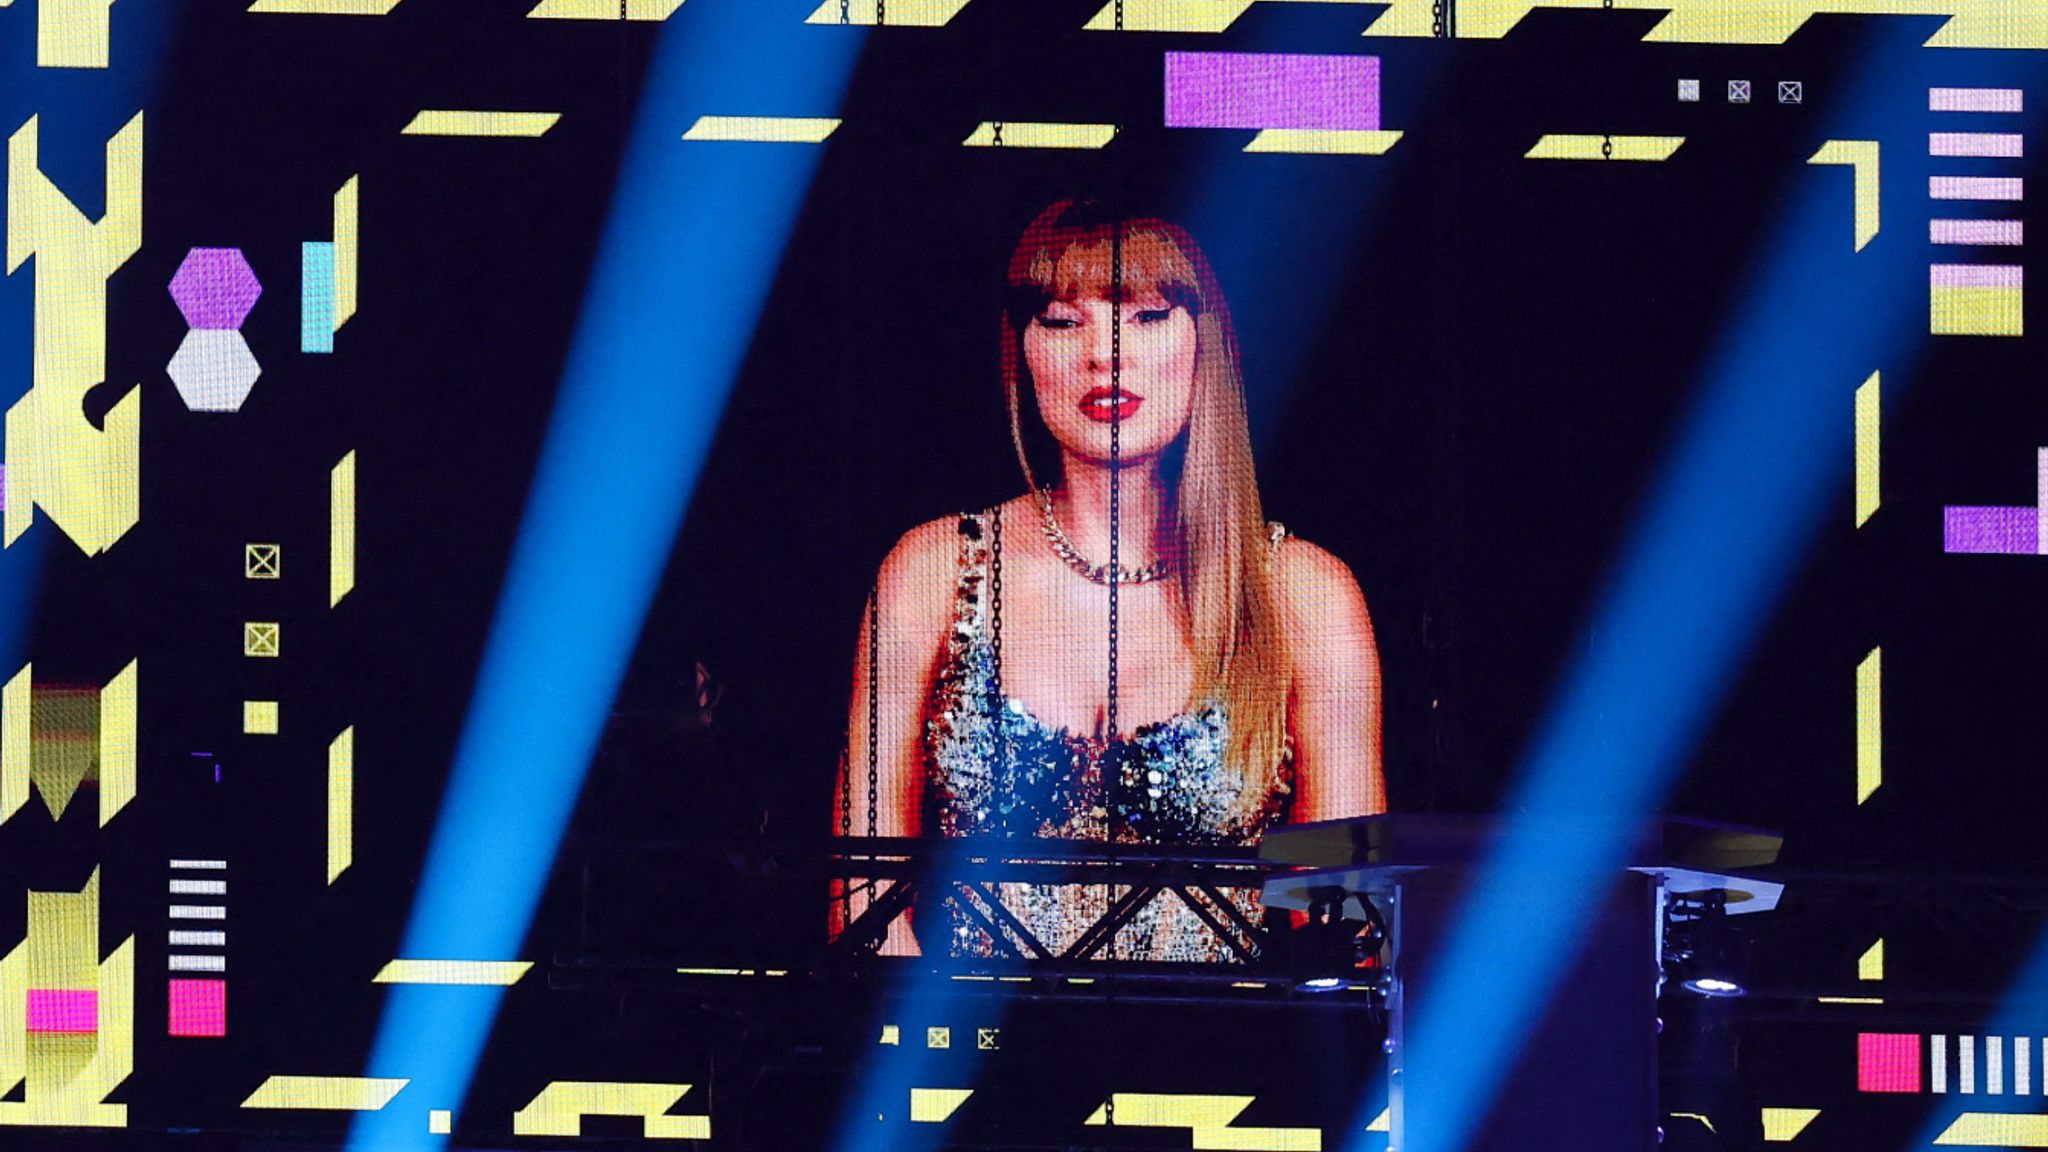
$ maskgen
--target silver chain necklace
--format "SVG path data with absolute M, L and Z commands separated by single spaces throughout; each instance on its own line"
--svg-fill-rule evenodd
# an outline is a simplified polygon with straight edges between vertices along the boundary
M 1069 539 L 1055 516 L 1051 494 L 1041 488 L 1037 493 L 1043 533 L 1054 552 L 1068 567 L 1095 583 L 1105 585 L 1111 584 L 1111 567 L 1107 564 L 1090 564 Z M 1140 569 L 1118 569 L 1115 582 L 1122 585 L 1149 583 L 1171 574 L 1172 566 L 1166 559 L 1162 558 Z

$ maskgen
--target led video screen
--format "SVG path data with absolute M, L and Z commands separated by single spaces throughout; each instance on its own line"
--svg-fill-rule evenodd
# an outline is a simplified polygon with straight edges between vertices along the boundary
M 1287 1 L 267 0 L 227 5 L 41 3 L 0 8 L 8 248 L 0 305 L 6 407 L 0 621 L 0 1125 L 512 1143 L 550 1136 L 835 1146 L 874 1111 L 886 1141 L 1077 1142 L 1110 1123 L 1198 1147 L 1385 1147 L 1384 1027 L 1369 983 L 1311 1003 L 1286 963 L 1304 917 L 1263 906 L 1260 846 L 1277 831 L 1383 814 L 1706 820 L 1782 833 L 1787 894 L 1757 942 L 1759 982 L 1804 990 L 1712 1103 L 1766 1134 L 1902 1149 L 1938 1106 L 1956 1133 L 2026 1133 L 2039 1019 L 1970 1008 L 1904 1013 L 1899 987 L 1995 1006 L 2032 953 L 1972 936 L 2009 904 L 1914 934 L 1809 875 L 2040 876 L 2034 701 L 2048 678 L 2038 592 L 2048 458 L 2023 270 L 2047 28 L 2017 3 L 1296 3 Z M 1554 955 L 1541 934 L 1502 939 L 1502 957 Z

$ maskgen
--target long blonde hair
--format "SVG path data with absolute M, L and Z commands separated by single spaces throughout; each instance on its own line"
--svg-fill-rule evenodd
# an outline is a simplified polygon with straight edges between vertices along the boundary
M 1166 550 L 1177 562 L 1178 590 L 1198 668 L 1191 707 L 1216 699 L 1223 704 L 1230 722 L 1230 755 L 1252 786 L 1242 803 L 1256 810 L 1279 782 L 1285 747 L 1286 665 L 1285 644 L 1270 564 L 1272 554 L 1254 471 L 1236 333 L 1224 298 L 1201 248 L 1183 229 L 1155 216 L 1122 215 L 1095 201 L 1069 199 L 1050 205 L 1027 226 L 1009 262 L 1007 299 L 1002 320 L 1002 374 L 1013 442 L 1028 485 L 1039 487 L 1033 456 L 1043 465 L 1057 460 L 1050 434 L 1025 396 L 1029 381 L 1021 350 L 1024 328 L 1050 301 L 1109 296 L 1119 285 L 1124 296 L 1157 294 L 1194 317 L 1197 339 L 1190 427 L 1162 461 L 1176 516 Z M 1113 275 L 1113 252 L 1121 249 L 1121 275 Z

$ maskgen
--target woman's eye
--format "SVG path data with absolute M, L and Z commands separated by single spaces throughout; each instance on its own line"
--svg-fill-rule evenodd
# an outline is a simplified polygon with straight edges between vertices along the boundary
M 1137 312 L 1136 319 L 1138 323 L 1156 323 L 1164 321 L 1170 318 L 1172 310 L 1168 308 L 1160 309 L 1145 309 Z
M 1070 318 L 1047 315 L 1041 315 L 1036 318 L 1036 322 L 1041 328 L 1056 329 L 1067 329 L 1075 327 L 1078 322 Z

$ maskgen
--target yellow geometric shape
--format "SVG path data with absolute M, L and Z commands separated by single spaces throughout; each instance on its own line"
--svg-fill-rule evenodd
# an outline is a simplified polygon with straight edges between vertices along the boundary
M 105 212 L 92 223 L 39 169 L 39 118 L 31 117 L 8 139 L 7 272 L 12 274 L 34 255 L 33 375 L 29 390 L 7 411 L 5 432 L 6 496 L 0 541 L 9 546 L 29 527 L 37 507 L 86 555 L 99 555 L 124 535 L 139 517 L 139 389 L 132 389 L 108 410 L 98 428 L 85 415 L 85 395 L 105 380 L 107 279 L 138 250 L 141 234 L 143 117 L 139 112 L 105 145 Z
M 40 67 L 106 69 L 109 62 L 110 21 L 109 9 L 115 0 L 39 0 L 37 62 Z
M 1116 1093 L 1111 1096 L 1116 1126 L 1190 1128 L 1194 1152 L 1321 1152 L 1321 1130 L 1313 1128 L 1236 1128 L 1230 1123 L 1257 1099 L 1251 1096 Z M 1085 1122 L 1088 1126 L 1107 1124 L 1109 1105 L 1098 1108 Z
M 1820 1113 L 1820 1109 L 1778 1108 L 1762 1108 L 1761 1113 L 1764 1138 L 1767 1142 L 1787 1142 L 1792 1140 L 1810 1124 Z
M 373 983 L 398 984 L 508 986 L 514 984 L 532 968 L 532 962 L 519 961 L 407 960 L 395 959 L 386 964 L 373 979 Z
M 1968 1112 L 1961 1115 L 1934 1140 L 1935 1145 L 1959 1145 L 2008 1148 L 2048 1148 L 2048 1115 Z
M 982 1051 L 995 1051 L 1000 1050 L 1000 1028 L 976 1028 L 976 1049 Z
M 1883 938 L 1879 938 L 1858 958 L 1858 979 L 1864 981 L 1880 981 L 1884 979 L 1885 955 Z
M 330 608 L 336 605 L 356 586 L 356 452 L 350 449 L 332 469 L 330 475 Z
M 1935 286 L 1931 288 L 1930 331 L 1936 335 L 1998 336 L 2018 337 L 2024 335 L 2024 295 L 2021 287 Z
M 1881 647 L 1872 649 L 1859 664 L 1856 675 L 1856 764 L 1857 770 L 1856 793 L 1858 806 L 1864 803 L 1882 784 L 1882 681 Z
M 699 117 L 682 136 L 683 140 L 702 141 L 784 143 L 821 143 L 829 137 L 842 121 L 832 118 L 745 116 L 707 116 Z
M 1381 1113 L 1367 1126 L 1366 1131 L 1373 1132 L 1391 1132 L 1391 1107 L 1383 1109 Z
M 973 1089 L 953 1089 L 911 1088 L 910 1120 L 915 1123 L 944 1123 L 966 1099 L 973 1095 Z
M 0 1038 L 0 1094 L 21 1086 L 21 1101 L 0 1101 L 0 1126 L 126 1126 L 126 1106 L 104 1101 L 132 1072 L 134 937 L 127 937 L 104 962 L 97 961 L 99 872 L 95 870 L 81 890 L 74 893 L 29 893 L 28 935 L 0 961 Z M 29 1034 L 25 1029 L 27 993 L 30 987 L 95 992 L 95 1032 L 80 1034 Z
M 12 817 L 26 802 L 29 795 L 33 761 L 32 686 L 32 665 L 25 665 L 0 691 L 0 824 Z
M 353 817 L 353 726 L 349 726 L 334 738 L 328 750 L 326 880 L 330 885 L 352 864 Z
M 275 622 L 244 622 L 243 650 L 245 657 L 278 657 L 280 653 L 280 625 Z
M 561 116 L 560 112 L 523 112 L 519 111 L 423 109 L 402 130 L 403 135 L 471 137 L 513 137 L 536 138 L 542 136 L 557 123 Z
M 554 1081 L 512 1117 L 516 1135 L 581 1136 L 581 1118 L 586 1115 L 635 1116 L 642 1117 L 644 1138 L 710 1140 L 711 1117 L 703 1115 L 665 1115 L 691 1089 L 689 1084 L 629 1083 Z
M 245 579 L 281 579 L 281 546 L 276 544 L 263 544 L 251 543 L 245 545 Z
M 1100 149 L 1111 143 L 1119 131 L 1114 124 L 998 121 L 983 121 L 962 142 L 963 146 L 1069 149 Z M 997 137 L 999 128 L 1001 133 L 1000 142 Z
M 446 1135 L 452 1133 L 452 1112 L 448 1110 L 432 1109 L 429 1113 L 429 1134 Z
M 1404 136 L 1403 131 L 1384 131 L 1268 128 L 1259 131 L 1243 150 L 1248 153 L 1272 153 L 1350 155 L 1384 155 Z
M 402 0 L 254 0 L 248 11 L 258 13 L 276 13 L 355 16 L 383 16 L 394 10 Z
M 98 823 L 102 828 L 134 798 L 137 788 L 137 691 L 138 663 L 132 660 L 100 692 L 98 779 L 99 789 Z
M 1816 1003 L 1843 1005 L 1881 1005 L 1885 1003 L 1884 998 L 1864 997 L 1816 997 Z
M 358 176 L 351 176 L 336 193 L 333 199 L 333 254 L 334 266 L 332 327 L 336 332 L 354 315 L 357 307 L 360 197 Z
M 936 27 L 945 25 L 966 6 L 969 0 L 888 0 L 882 5 L 875 0 L 848 0 L 842 20 L 841 0 L 825 0 L 804 21 L 809 24 L 840 24 L 873 26 L 884 23 L 890 27 Z
M 1116 30 L 1118 7 L 1122 7 L 1122 27 L 1124 31 L 1222 33 L 1259 0 L 1123 0 L 1120 6 L 1115 0 L 1110 0 L 1083 25 L 1088 30 Z M 1264 2 L 1365 4 L 1372 0 L 1266 0 Z M 1429 3 L 1421 5 L 1424 11 L 1423 34 L 1428 35 Z M 895 23 L 893 2 L 888 9 L 890 23 Z M 1398 8 L 1405 0 L 1396 0 Z
M 1861 528 L 1879 508 L 1881 501 L 1880 414 L 1881 374 L 1875 372 L 1856 391 L 1854 401 L 1854 426 L 1855 524 Z
M 276 701 L 258 701 L 244 700 L 243 705 L 243 733 L 254 735 L 277 735 L 279 724 L 279 707 Z
M 927 1027 L 926 1045 L 928 1049 L 950 1049 L 950 1028 L 941 1026 Z
M 901 1039 L 900 1026 L 893 1024 L 884 1024 L 881 1029 L 879 1044 L 883 1045 L 900 1046 Z
M 99 693 L 91 689 L 72 686 L 48 686 L 35 689 L 31 699 L 32 727 L 32 759 L 30 775 L 52 819 L 61 819 L 79 785 L 96 776 L 99 717 Z
M 543 0 L 527 13 L 528 19 L 567 19 L 619 21 L 622 17 L 620 0 Z M 686 0 L 625 0 L 623 19 L 630 21 L 666 21 Z
M 1829 140 L 1807 162 L 1816 165 L 1843 165 L 1851 167 L 1853 172 L 1853 223 L 1854 250 L 1860 252 L 1880 231 L 1881 216 L 1880 141 Z
M 1644 41 L 1719 44 L 1781 44 L 1819 13 L 1876 15 L 1950 17 L 1925 43 L 1926 47 L 2032 49 L 2048 49 L 2048 9 L 2031 0 L 1661 0 L 1613 0 L 1610 7 L 1667 13 L 1644 37 Z M 1503 37 L 1535 9 L 1597 9 L 1610 6 L 1608 0 L 1461 0 L 1457 7 L 1457 31 L 1460 38 L 1493 39 Z M 1395 0 L 1391 8 L 1368 30 L 1369 35 L 1429 36 L 1431 0 Z
M 304 1076 L 272 1075 L 239 1105 L 245 1109 L 294 1109 L 348 1111 L 380 1111 L 409 1083 L 409 1079 L 338 1076 Z
M 1547 134 L 1525 153 L 1525 159 L 1604 160 L 1656 162 L 1667 160 L 1686 141 L 1684 136 L 1654 136 Z

